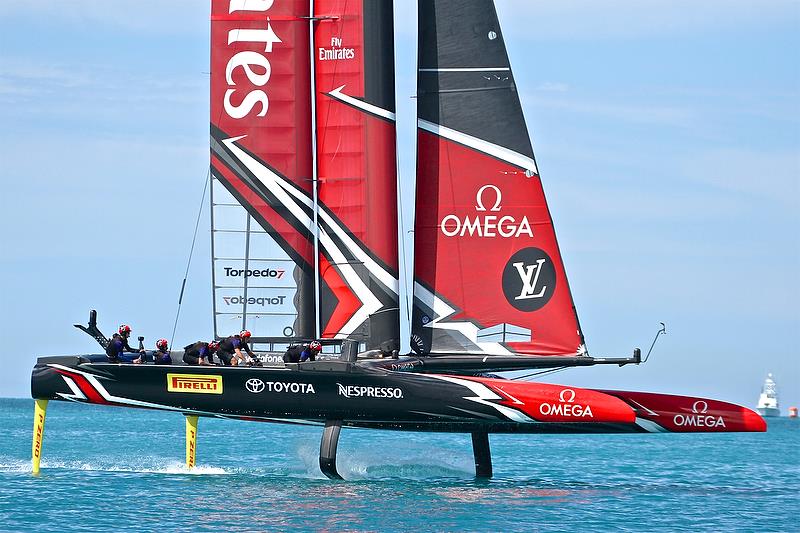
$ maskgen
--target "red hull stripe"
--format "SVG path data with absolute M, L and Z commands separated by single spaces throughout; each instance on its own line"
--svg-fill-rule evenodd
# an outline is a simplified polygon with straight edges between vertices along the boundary
M 622 400 L 611 395 L 592 390 L 557 385 L 485 378 L 471 378 L 465 378 L 485 385 L 504 398 L 500 403 L 508 407 L 522 412 L 536 421 L 550 423 L 593 423 L 634 424 L 636 416 L 632 408 Z
M 87 398 L 90 403 L 107 405 L 111 402 L 106 401 L 100 394 L 88 381 L 83 375 L 58 369 L 53 369 L 58 373 L 72 378 L 81 391 Z

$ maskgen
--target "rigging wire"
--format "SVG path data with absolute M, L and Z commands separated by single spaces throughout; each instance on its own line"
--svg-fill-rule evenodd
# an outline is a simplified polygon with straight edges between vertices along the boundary
M 646 355 L 642 361 L 643 363 L 647 362 L 656 343 L 660 335 L 666 334 L 666 327 L 665 323 L 661 322 L 660 321 L 661 327 L 656 334 L 652 343 Z
M 533 373 L 515 377 L 510 379 L 515 380 L 522 380 L 529 377 L 535 377 L 553 374 L 572 368 L 568 366 L 563 367 L 558 367 L 558 368 L 539 371 Z
M 183 298 L 195 245 L 206 194 L 210 180 L 211 168 L 209 167 L 204 184 L 203 192 L 195 226 L 193 238 L 183 280 L 181 286 L 176 315 L 171 336 L 169 345 L 171 350 L 173 344 L 175 335 L 180 314 Z

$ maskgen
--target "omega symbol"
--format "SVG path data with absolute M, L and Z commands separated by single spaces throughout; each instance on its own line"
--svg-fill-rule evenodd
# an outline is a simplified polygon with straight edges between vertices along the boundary
M 576 393 L 571 389 L 565 389 L 560 392 L 559 397 L 559 401 L 563 403 L 573 403 L 575 399 Z
M 476 198 L 476 211 L 486 211 L 486 208 L 483 202 L 483 197 L 485 189 L 490 189 L 494 191 L 495 195 L 495 204 L 488 210 L 495 212 L 501 210 L 502 193 L 498 187 L 494 185 L 488 184 L 483 186 L 477 191 Z

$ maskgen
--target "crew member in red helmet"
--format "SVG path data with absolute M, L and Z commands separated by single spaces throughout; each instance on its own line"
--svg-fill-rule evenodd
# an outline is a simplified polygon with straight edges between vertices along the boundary
M 123 324 L 119 326 L 118 333 L 114 334 L 106 348 L 106 354 L 110 363 L 134 363 L 139 364 L 145 362 L 145 350 L 134 349 L 129 346 L 128 339 L 132 331 L 129 325 Z M 126 352 L 138 353 L 139 357 L 135 358 L 129 355 L 125 355 Z
M 224 365 L 229 366 L 238 366 L 242 364 L 254 364 L 256 360 L 255 355 L 249 347 L 246 341 L 251 337 L 251 333 L 247 330 L 243 330 L 237 335 L 230 336 L 220 341 L 217 355 Z M 247 356 L 242 353 L 242 349 L 246 352 Z
M 156 347 L 157 349 L 154 353 L 155 365 L 171 365 L 172 363 L 170 352 L 168 348 L 168 340 L 161 338 L 156 343 Z
M 315 361 L 316 355 L 320 353 L 322 349 L 322 346 L 320 342 L 315 340 L 306 345 L 300 356 L 300 362 L 304 362 L 308 360 Z

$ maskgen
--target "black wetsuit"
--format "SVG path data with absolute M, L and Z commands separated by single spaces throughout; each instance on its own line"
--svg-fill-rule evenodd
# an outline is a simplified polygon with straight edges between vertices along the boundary
M 247 345 L 247 343 L 241 339 L 240 335 L 233 335 L 221 341 L 217 353 L 217 355 L 224 365 L 230 366 L 235 354 L 235 349 L 238 348 L 246 352 L 252 357 L 254 357 L 254 355 Z
M 124 337 L 119 334 L 114 334 L 110 341 L 108 346 L 106 349 L 106 354 L 110 362 L 131 362 L 139 357 L 138 355 L 135 357 L 124 355 L 124 352 L 132 352 L 138 354 L 139 350 L 136 350 L 129 346 L 127 337 Z
M 187 364 L 192 365 L 198 365 L 201 359 L 207 358 L 208 362 L 213 364 L 213 355 L 208 348 L 209 343 L 199 341 L 195 343 L 187 346 L 184 349 L 183 361 Z
M 283 357 L 284 363 L 296 363 L 300 362 L 302 352 L 304 347 L 301 345 L 297 345 L 288 347 Z
M 153 353 L 156 365 L 171 365 L 172 361 L 171 356 L 169 351 L 162 351 L 160 348 Z

